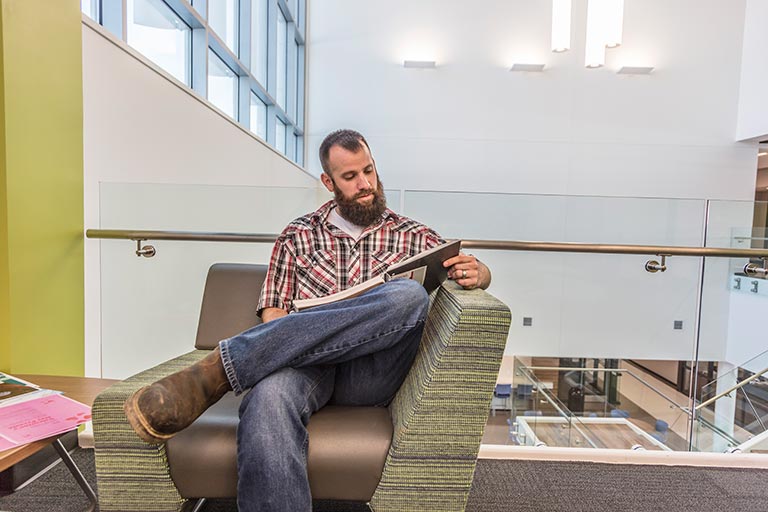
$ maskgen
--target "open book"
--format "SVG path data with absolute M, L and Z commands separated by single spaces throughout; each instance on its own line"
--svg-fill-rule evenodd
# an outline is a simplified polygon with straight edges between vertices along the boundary
M 460 239 L 429 249 L 391 266 L 382 274 L 340 292 L 326 296 L 317 298 L 294 300 L 293 305 L 294 312 L 358 296 L 379 285 L 396 278 L 403 278 L 414 279 L 424 286 L 427 292 L 431 292 L 443 283 L 447 277 L 447 270 L 443 266 L 443 262 L 459 254 L 461 243 Z

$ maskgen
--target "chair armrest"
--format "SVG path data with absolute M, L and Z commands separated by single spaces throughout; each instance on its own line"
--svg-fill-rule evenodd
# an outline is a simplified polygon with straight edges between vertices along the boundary
M 465 290 L 450 281 L 437 289 L 431 305 L 418 354 L 410 371 L 390 407 L 394 426 L 393 440 L 381 480 L 370 503 L 375 512 L 409 510 L 434 511 L 464 511 L 492 396 L 505 346 L 511 318 L 509 307 L 483 290 Z
M 151 502 L 151 510 L 159 512 L 175 512 L 180 510 L 185 501 L 178 492 L 171 478 L 164 444 L 150 445 L 141 440 L 132 429 L 123 411 L 123 404 L 136 390 L 165 376 L 189 366 L 207 355 L 209 350 L 194 350 L 115 384 L 98 395 L 92 408 L 95 449 L 95 462 L 98 488 L 99 508 L 100 512 L 146 512 Z

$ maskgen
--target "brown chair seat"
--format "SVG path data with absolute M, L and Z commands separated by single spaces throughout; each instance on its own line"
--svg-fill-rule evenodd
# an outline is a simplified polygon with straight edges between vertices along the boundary
M 327 406 L 312 416 L 308 427 L 309 437 L 308 471 L 312 496 L 316 499 L 338 499 L 358 501 L 369 501 L 379 482 L 392 438 L 393 426 L 388 409 L 377 407 L 353 407 Z M 171 477 L 183 498 L 215 498 L 236 496 L 237 470 L 236 466 L 238 410 L 242 397 L 236 397 L 230 392 L 186 429 L 168 441 L 166 448 Z

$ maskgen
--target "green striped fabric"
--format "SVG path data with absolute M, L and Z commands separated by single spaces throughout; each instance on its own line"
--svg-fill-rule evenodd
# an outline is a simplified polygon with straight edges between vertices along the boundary
M 394 424 L 394 436 L 382 477 L 369 506 L 376 512 L 417 511 L 451 512 L 464 510 L 471 485 L 477 456 L 511 320 L 507 306 L 481 290 L 466 291 L 451 282 L 439 289 L 433 301 L 419 352 L 413 367 L 390 407 Z
M 195 350 L 134 376 L 107 389 L 98 396 L 92 408 L 99 507 L 100 512 L 162 512 L 179 511 L 185 500 L 179 494 L 170 476 L 164 444 L 150 445 L 142 441 L 134 432 L 127 421 L 123 408 L 124 401 L 141 387 L 188 366 L 205 356 L 209 351 Z
M 434 294 L 420 350 L 413 367 L 390 407 L 395 429 L 394 437 L 381 481 L 370 503 L 375 512 L 399 511 L 464 511 L 474 471 L 476 459 L 510 323 L 510 313 L 505 305 L 482 290 L 465 291 L 453 283 L 447 283 Z M 129 425 L 122 409 L 124 401 L 138 388 L 190 365 L 203 357 L 209 351 L 195 350 L 116 384 L 97 397 L 93 407 L 96 466 L 100 511 L 105 512 L 177 512 L 185 504 L 171 479 L 164 445 L 147 445 L 135 434 Z

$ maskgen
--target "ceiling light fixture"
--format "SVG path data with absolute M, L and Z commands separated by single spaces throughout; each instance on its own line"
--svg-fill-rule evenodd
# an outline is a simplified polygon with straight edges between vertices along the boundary
M 552 51 L 557 53 L 569 51 L 571 42 L 571 20 L 572 0 L 552 0 Z
M 768 155 L 768 152 L 759 152 L 758 155 L 759 157 L 763 156 Z
M 544 70 L 545 66 L 544 64 L 532 64 L 514 63 L 510 69 L 510 71 L 519 72 L 540 72 Z
M 402 65 L 406 68 L 413 68 L 430 69 L 436 67 L 436 61 L 420 60 L 404 60 Z
M 649 66 L 622 66 L 617 72 L 617 74 L 638 75 L 646 75 L 651 74 L 655 67 Z

